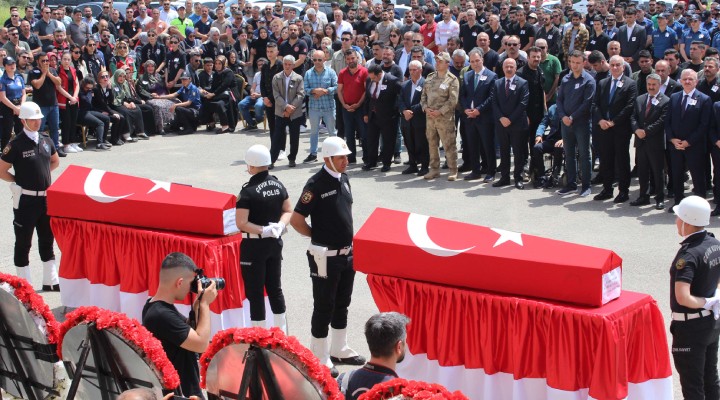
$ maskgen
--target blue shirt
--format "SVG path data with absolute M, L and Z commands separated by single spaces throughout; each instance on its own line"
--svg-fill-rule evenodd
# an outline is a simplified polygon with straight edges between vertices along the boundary
M 659 59 L 664 59 L 664 51 L 672 47 L 678 43 L 678 41 L 676 32 L 668 27 L 666 27 L 665 31 L 661 31 L 659 28 L 654 30 L 652 34 L 653 52 L 654 58 Z
M 196 28 L 197 32 L 201 34 L 206 35 L 209 33 L 213 20 L 212 19 L 208 17 L 207 22 L 205 23 L 200 19 L 196 22 L 194 22 L 194 27 Z
M 687 54 L 689 57 L 689 52 L 690 46 L 693 41 L 703 41 L 706 45 L 710 45 L 711 38 L 707 30 L 701 28 L 697 32 L 694 32 L 690 29 L 685 29 L 683 32 L 683 37 L 680 43 L 685 45 L 686 56 Z
M 338 81 L 336 72 L 330 68 L 326 68 L 319 74 L 314 67 L 305 72 L 304 80 L 305 92 L 308 97 L 308 109 L 322 111 L 335 109 L 334 93 L 336 93 Z M 318 98 L 315 98 L 311 93 L 312 89 L 321 88 L 327 89 L 329 93 Z
M 177 91 L 178 96 L 182 102 L 192 101 L 191 107 L 196 110 L 200 110 L 201 102 L 200 93 L 198 89 L 194 84 L 190 83 L 187 87 L 183 86 Z
M 563 79 L 558 89 L 556 102 L 557 106 L 558 118 L 561 119 L 566 116 L 572 117 L 574 124 L 580 122 L 590 123 L 590 108 L 592 104 L 596 87 L 595 79 L 587 72 L 583 70 L 580 76 L 577 79 L 572 72 L 568 73 Z
M 13 79 L 9 78 L 5 72 L 0 79 L 0 92 L 5 92 L 6 97 L 10 100 L 16 100 L 21 98 L 25 89 L 25 82 L 23 78 L 20 74 L 16 73 L 15 74 Z

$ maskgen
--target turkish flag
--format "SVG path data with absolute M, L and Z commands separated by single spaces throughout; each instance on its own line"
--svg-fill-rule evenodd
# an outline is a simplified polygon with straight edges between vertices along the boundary
M 47 191 L 48 214 L 52 216 L 109 223 L 136 227 L 151 228 L 180 232 L 188 232 L 212 235 L 224 235 L 238 232 L 235 223 L 235 205 L 236 199 L 234 195 L 155 180 L 131 176 L 78 166 L 71 164 Z
M 621 258 L 612 251 L 503 230 L 381 208 L 376 208 L 354 238 L 354 265 L 356 270 L 369 274 L 375 274 L 522 296 L 561 301 L 598 307 L 619 296 L 621 291 Z

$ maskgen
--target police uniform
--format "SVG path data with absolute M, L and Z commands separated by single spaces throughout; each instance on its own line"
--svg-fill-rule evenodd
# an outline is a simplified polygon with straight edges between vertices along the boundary
M 39 133 L 38 144 L 26 134 L 26 132 L 15 136 L 3 150 L 1 159 L 13 166 L 15 174 L 15 182 L 22 190 L 21 195 L 14 192 L 14 196 L 19 195 L 19 203 L 15 201 L 13 222 L 15 235 L 14 262 L 17 267 L 27 267 L 29 263 L 29 255 L 33 234 L 33 230 L 37 230 L 40 258 L 44 263 L 55 259 L 53 247 L 54 238 L 50 225 L 50 219 L 47 214 L 46 191 L 51 183 L 51 157 L 56 153 L 56 149 L 51 138 L 46 133 Z
M 286 309 L 284 296 L 281 287 L 281 267 L 283 239 L 242 232 L 240 262 L 246 295 L 250 303 L 250 315 L 252 321 L 265 321 L 265 313 L 264 290 L 267 291 L 269 303 L 274 315 L 284 314 Z M 266 171 L 261 171 L 252 176 L 249 181 L 243 187 L 238 197 L 236 208 L 249 210 L 248 222 L 262 227 L 272 223 L 277 223 L 283 213 L 283 203 L 289 197 L 286 189 L 280 181 Z
M 185 54 L 184 54 L 177 50 L 167 53 L 165 58 L 167 71 L 168 81 L 174 80 L 180 70 L 185 68 L 186 64 L 187 64 Z M 179 77 L 175 85 L 170 91 L 175 92 L 181 85 Z
M 368 362 L 360 369 L 341 374 L 338 378 L 338 384 L 346 400 L 357 400 L 363 394 L 371 389 L 374 385 L 388 381 L 398 377 L 397 373 L 391 369 L 380 365 L 376 365 Z
M 0 146 L 4 149 L 10 141 L 13 134 L 17 135 L 22 132 L 23 126 L 18 116 L 14 114 L 13 110 L 3 103 L 0 103 L 0 116 L 2 120 L 0 124 Z M 0 92 L 4 92 L 8 100 L 18 107 L 21 103 L 25 87 L 25 81 L 20 73 L 16 72 L 13 78 L 8 77 L 4 72 L 0 78 Z
M 670 331 L 673 336 L 672 353 L 676 369 L 679 375 L 684 399 L 720 399 L 720 386 L 718 382 L 718 339 L 720 335 L 720 321 L 714 319 L 711 311 L 700 309 L 691 309 L 677 303 L 675 292 L 675 282 L 685 282 L 690 284 L 690 293 L 694 296 L 708 298 L 714 296 L 720 277 L 720 243 L 712 233 L 703 230 L 690 235 L 683 241 L 670 269 L 670 306 L 673 313 Z
M 448 71 L 443 78 L 436 72 L 429 74 L 426 79 L 421 97 L 421 105 L 426 114 L 427 127 L 426 134 L 429 143 L 430 163 L 430 174 L 439 174 L 439 141 L 441 141 L 444 149 L 447 163 L 452 174 L 456 175 L 458 170 L 457 163 L 456 134 L 455 116 L 454 111 L 458 101 L 459 91 L 459 79 Z M 427 112 L 427 108 L 440 111 L 442 115 L 433 119 Z
M 312 336 L 316 338 L 327 338 L 329 324 L 335 329 L 345 329 L 347 325 L 347 316 L 352 294 L 355 274 L 352 261 L 352 247 L 353 231 L 352 206 L 353 200 L 348 177 L 344 172 L 338 179 L 328 171 L 326 165 L 308 180 L 298 201 L 294 211 L 303 216 L 311 218 L 311 244 L 327 248 L 326 271 L 320 271 L 314 256 L 307 252 L 313 288 L 314 304 L 311 325 Z
M 187 107 L 177 106 L 175 109 L 175 118 L 170 124 L 170 130 L 177 130 L 182 129 L 181 133 L 187 134 L 195 132 L 199 123 L 199 112 L 201 104 L 201 98 L 199 90 L 194 84 L 190 83 L 187 87 L 183 86 L 177 91 L 178 99 L 182 102 L 190 101 L 192 104 Z M 187 76 L 190 74 L 185 74 L 183 75 Z

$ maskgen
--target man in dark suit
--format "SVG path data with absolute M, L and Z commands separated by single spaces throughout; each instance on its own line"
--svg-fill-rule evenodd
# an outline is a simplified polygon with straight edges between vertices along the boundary
M 412 60 L 408 66 L 410 77 L 402 84 L 401 93 L 398 99 L 398 108 L 401 115 L 401 129 L 403 136 L 409 159 L 409 166 L 401 174 L 410 174 L 415 173 L 419 176 L 423 176 L 429 172 L 428 168 L 429 164 L 429 151 L 428 142 L 425 134 L 426 126 L 426 118 L 420 103 L 421 95 L 425 80 L 422 76 L 422 63 L 417 60 Z M 420 169 L 418 170 L 417 164 L 420 164 Z
M 494 118 L 498 120 L 494 128 L 500 144 L 501 163 L 500 167 L 501 177 L 497 182 L 493 183 L 492 187 L 502 187 L 510 184 L 510 154 L 511 148 L 514 155 L 514 170 L 515 188 L 524 189 L 522 174 L 525 161 L 524 156 L 524 146 L 528 146 L 526 133 L 528 126 L 527 108 L 529 100 L 529 86 L 526 80 L 516 76 L 516 63 L 514 59 L 508 58 L 503 61 L 504 77 L 495 81 L 495 94 L 493 98 L 493 108 Z
M 633 8 L 628 8 L 625 13 L 626 24 L 620 27 L 614 39 L 620 43 L 621 49 L 621 55 L 626 62 L 630 63 L 633 71 L 639 69 L 638 60 L 640 51 L 646 49 L 647 33 L 644 27 L 636 23 L 636 10 Z
M 714 210 L 711 212 L 711 216 L 716 216 L 720 215 L 720 102 L 716 102 L 713 106 L 714 121 L 715 123 L 710 134 L 710 154 L 712 159 L 713 171 L 713 197 L 716 205 Z
M 382 139 L 382 152 L 379 157 L 383 165 L 380 171 L 385 172 L 389 171 L 392 164 L 398 123 L 398 114 L 397 99 L 400 92 L 400 83 L 396 77 L 383 71 L 381 65 L 373 64 L 368 67 L 368 81 L 366 85 L 366 114 L 363 118 L 367 124 L 367 162 L 361 169 L 367 171 L 374 169 L 377 165 L 378 159 L 378 146 Z
M 619 194 L 614 198 L 614 203 L 623 203 L 629 199 L 630 172 L 630 160 L 629 147 L 632 134 L 631 127 L 631 116 L 637 96 L 637 88 L 635 82 L 623 74 L 624 64 L 622 57 L 615 55 L 610 58 L 610 76 L 600 81 L 595 94 L 594 119 L 597 123 L 599 128 L 597 136 L 600 154 L 600 174 L 603 178 L 603 190 L 593 198 L 600 201 L 609 199 L 613 197 L 613 184 L 616 172 L 619 185 Z
M 471 180 L 482 179 L 485 173 L 485 182 L 491 182 L 494 178 L 496 171 L 494 120 L 492 104 L 497 76 L 494 72 L 484 67 L 484 54 L 482 49 L 476 48 L 469 52 L 471 69 L 464 74 L 460 91 L 460 103 L 464 112 L 466 136 L 468 143 L 465 149 L 468 153 L 471 168 L 471 173 L 465 176 L 464 180 Z
M 669 143 L 672 172 L 671 178 L 674 191 L 674 200 L 676 206 L 684 198 L 684 176 L 685 166 L 689 169 L 693 183 L 693 192 L 697 195 L 704 198 L 706 194 L 706 168 L 705 157 L 712 118 L 712 103 L 710 98 L 696 90 L 697 78 L 697 72 L 688 69 L 683 71 L 681 75 L 681 83 L 683 91 L 673 94 L 670 101 L 670 109 L 668 113 L 665 128 L 666 139 Z M 670 206 L 669 212 L 674 212 Z
M 665 148 L 665 137 L 664 132 L 666 115 L 669 107 L 670 101 L 669 97 L 660 92 L 661 77 L 656 74 L 650 74 L 646 79 L 647 93 L 638 97 L 631 118 L 632 131 L 635 135 L 635 159 L 637 167 L 640 190 L 639 198 L 629 203 L 633 206 L 640 206 L 650 204 L 648 191 L 651 177 L 656 191 L 655 200 L 655 209 L 660 210 L 664 208 L 663 172 Z

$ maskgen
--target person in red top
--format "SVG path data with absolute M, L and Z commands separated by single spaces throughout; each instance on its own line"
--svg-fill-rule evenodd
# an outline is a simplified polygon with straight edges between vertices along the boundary
M 346 49 L 344 54 L 347 67 L 341 70 L 338 79 L 337 95 L 341 105 L 343 107 L 342 111 L 344 124 L 344 137 L 351 153 L 348 157 L 348 162 L 352 164 L 356 163 L 356 132 L 362 140 L 364 150 L 366 125 L 363 119 L 364 115 L 362 104 L 363 105 L 365 98 L 365 87 L 368 76 L 368 72 L 366 68 L 359 64 L 357 52 L 353 49 Z M 363 151 L 363 162 L 367 152 Z
M 437 54 L 439 50 L 435 42 L 435 38 L 437 25 L 434 19 L 435 15 L 431 9 L 425 9 L 425 19 L 426 23 L 420 27 L 419 33 L 423 34 L 423 46 L 431 51 L 435 54 Z

